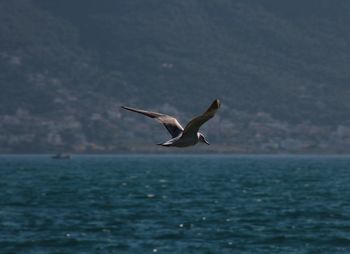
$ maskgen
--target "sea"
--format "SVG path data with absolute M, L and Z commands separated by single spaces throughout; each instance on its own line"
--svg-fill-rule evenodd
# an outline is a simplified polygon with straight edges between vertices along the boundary
M 0 253 L 28 254 L 65 253 L 217 253 L 271 254 L 276 253 L 310 254 L 327 253 L 350 253 L 350 156 L 298 156 L 180 155 L 90 155 L 73 156 L 70 160 L 54 160 L 48 155 L 0 155 Z

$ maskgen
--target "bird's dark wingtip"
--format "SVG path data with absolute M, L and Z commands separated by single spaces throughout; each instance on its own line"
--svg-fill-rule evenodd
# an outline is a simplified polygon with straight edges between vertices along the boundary
M 121 108 L 127 110 L 131 110 L 129 107 L 125 106 L 120 106 Z
M 216 109 L 220 108 L 221 103 L 219 99 L 215 99 L 213 103 L 212 104 L 213 108 L 217 108 Z

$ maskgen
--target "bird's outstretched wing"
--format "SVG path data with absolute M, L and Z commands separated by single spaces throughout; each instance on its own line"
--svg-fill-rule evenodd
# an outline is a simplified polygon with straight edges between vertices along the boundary
M 130 111 L 142 114 L 151 118 L 153 118 L 163 124 L 169 132 L 173 138 L 178 136 L 184 130 L 180 123 L 178 122 L 176 118 L 163 114 L 155 112 L 148 111 L 134 108 L 123 106 L 122 107 L 122 108 Z
M 217 98 L 211 105 L 206 112 L 199 116 L 191 120 L 186 126 L 184 130 L 184 134 L 182 135 L 190 135 L 194 134 L 196 135 L 202 125 L 214 116 L 217 111 L 220 107 L 220 102 Z

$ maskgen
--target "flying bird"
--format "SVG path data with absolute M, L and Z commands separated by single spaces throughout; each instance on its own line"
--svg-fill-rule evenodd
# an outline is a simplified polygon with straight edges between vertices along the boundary
M 220 101 L 216 98 L 206 112 L 198 116 L 193 119 L 183 128 L 176 118 L 165 114 L 143 110 L 124 106 L 121 108 L 134 112 L 139 113 L 154 119 L 158 121 L 164 125 L 170 134 L 172 138 L 166 142 L 158 144 L 159 145 L 169 147 L 184 147 L 196 145 L 199 141 L 209 145 L 209 143 L 203 134 L 199 132 L 200 127 L 206 122 L 214 116 L 220 106 Z

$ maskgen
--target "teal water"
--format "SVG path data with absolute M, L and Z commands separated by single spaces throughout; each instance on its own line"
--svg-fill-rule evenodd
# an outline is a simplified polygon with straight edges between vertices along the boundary
M 76 156 L 69 160 L 53 160 L 46 156 L 0 156 L 0 253 L 193 253 L 350 253 L 350 157 L 280 157 L 258 156 L 141 156 Z

